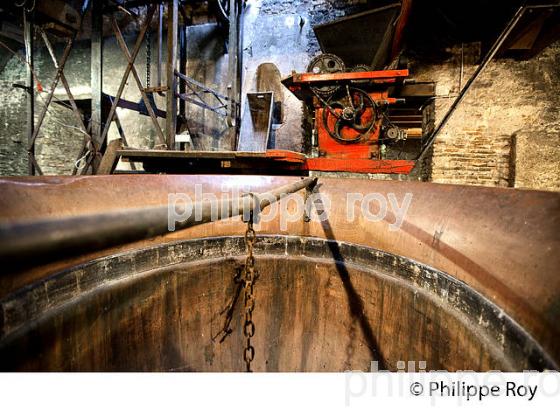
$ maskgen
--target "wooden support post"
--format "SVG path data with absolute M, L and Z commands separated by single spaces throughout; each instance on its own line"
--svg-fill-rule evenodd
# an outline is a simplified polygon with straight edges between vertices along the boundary
M 116 139 L 108 143 L 106 151 L 101 160 L 99 166 L 97 170 L 97 175 L 109 175 L 113 173 L 116 167 L 118 162 L 118 158 L 117 151 L 122 148 L 122 143 L 121 139 Z
M 177 113 L 176 80 L 175 71 L 177 67 L 177 48 L 178 26 L 178 0 L 168 0 L 168 7 L 167 43 L 167 95 L 166 118 L 166 127 L 167 147 L 172 151 L 175 147 L 175 140 L 177 121 Z
M 230 136 L 233 150 L 237 145 L 237 138 L 239 126 L 239 113 L 240 99 L 239 84 L 240 80 L 239 59 L 239 18 L 240 4 L 239 0 L 230 0 L 229 21 L 228 70 L 228 93 L 229 105 L 227 122 L 230 127 Z
M 98 148 L 102 142 L 101 136 L 104 128 L 102 114 L 103 71 L 103 14 L 103 0 L 92 0 L 92 15 L 91 54 L 91 121 L 91 137 Z
M 34 91 L 35 85 L 33 73 L 34 67 L 34 59 L 33 55 L 34 51 L 33 38 L 33 33 L 34 29 L 33 24 L 33 14 L 26 11 L 24 25 L 24 31 L 26 54 L 26 79 L 27 95 L 26 100 L 27 104 L 27 121 L 28 153 L 28 172 L 30 176 L 35 174 L 34 158 L 35 150 L 35 145 L 32 144 L 34 132 L 34 119 L 35 93 Z

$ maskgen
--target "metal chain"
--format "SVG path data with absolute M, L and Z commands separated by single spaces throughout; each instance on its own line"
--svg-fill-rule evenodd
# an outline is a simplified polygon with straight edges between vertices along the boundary
M 150 88 L 150 84 L 151 64 L 151 33 L 149 29 L 146 33 L 146 88 Z
M 247 251 L 247 255 L 244 270 L 244 297 L 245 319 L 243 330 L 244 335 L 246 338 L 246 346 L 244 350 L 243 357 L 246 364 L 246 372 L 252 372 L 251 365 L 255 355 L 255 350 L 251 343 L 251 339 L 254 335 L 255 331 L 255 326 L 252 318 L 252 314 L 255 306 L 254 289 L 254 282 L 256 278 L 256 273 L 254 264 L 255 260 L 253 254 L 253 250 L 256 239 L 256 234 L 253 228 L 253 224 L 254 216 L 252 209 L 247 224 L 247 229 L 245 233 L 245 242 Z

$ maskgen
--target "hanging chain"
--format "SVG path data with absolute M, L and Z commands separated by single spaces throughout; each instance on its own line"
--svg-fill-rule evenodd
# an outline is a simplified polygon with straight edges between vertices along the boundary
M 255 331 L 255 326 L 252 318 L 252 314 L 255 306 L 254 289 L 254 282 L 256 278 L 256 273 L 254 265 L 255 260 L 253 254 L 253 250 L 256 239 L 256 234 L 253 227 L 254 214 L 252 209 L 247 224 L 247 229 L 245 233 L 245 239 L 247 254 L 244 270 L 244 297 L 245 319 L 243 330 L 246 341 L 243 357 L 246 364 L 246 371 L 251 373 L 251 363 L 254 359 L 255 351 L 251 343 L 251 339 L 254 335 Z
M 150 84 L 151 64 L 151 33 L 149 29 L 146 33 L 146 88 L 150 88 Z

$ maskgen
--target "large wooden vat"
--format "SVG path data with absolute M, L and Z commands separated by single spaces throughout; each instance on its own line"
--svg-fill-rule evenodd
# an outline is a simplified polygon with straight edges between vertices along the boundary
M 338 371 L 376 368 L 395 370 L 404 368 L 462 370 L 539 370 L 556 368 L 560 355 L 559 336 L 559 195 L 551 193 L 408 183 L 321 179 L 319 189 L 333 204 L 327 221 L 292 220 L 284 231 L 277 219 L 259 226 L 256 252 L 259 277 L 255 286 L 255 360 L 252 367 L 257 371 Z M 81 255 L 31 267 L 4 272 L 0 279 L 2 315 L 0 341 L 0 366 L 2 370 L 208 371 L 243 371 L 242 300 L 231 309 L 231 333 L 223 339 L 224 326 L 238 287 L 234 279 L 244 262 L 243 222 L 238 220 L 218 222 L 94 253 L 84 249 Z M 199 182 L 206 192 L 220 192 L 224 185 L 247 185 L 260 192 L 290 181 L 294 178 L 234 177 L 123 176 L 117 177 L 7 179 L 0 181 L 2 221 L 82 214 L 96 211 L 165 203 L 169 192 L 191 192 Z M 341 204 L 348 192 L 414 195 L 404 222 L 400 230 L 390 230 L 391 214 L 386 220 L 373 223 L 359 218 L 350 224 Z

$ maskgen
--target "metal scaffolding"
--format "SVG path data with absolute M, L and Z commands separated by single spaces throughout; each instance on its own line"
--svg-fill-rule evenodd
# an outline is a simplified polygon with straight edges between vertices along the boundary
M 68 36 L 61 58 L 57 59 L 47 33 L 43 28 L 34 26 L 32 13 L 27 13 L 24 25 L 26 40 L 27 75 L 26 86 L 27 92 L 29 175 L 43 174 L 35 156 L 36 141 L 53 98 L 56 87 L 61 82 L 66 92 L 68 104 L 84 136 L 84 140 L 73 170 L 73 174 L 97 174 L 107 147 L 107 139 L 110 127 L 114 120 L 124 146 L 128 145 L 116 111 L 117 107 L 133 110 L 150 117 L 156 133 L 156 147 L 171 150 L 176 149 L 175 138 L 180 126 L 177 121 L 186 122 L 185 103 L 194 104 L 205 109 L 221 113 L 226 117 L 235 141 L 239 127 L 240 85 L 240 69 L 239 22 L 242 5 L 240 0 L 230 0 L 233 6 L 229 8 L 229 36 L 228 97 L 186 76 L 186 15 L 180 0 L 152 1 L 131 1 L 117 7 L 108 5 L 102 0 L 83 0 L 78 28 Z M 64 73 L 64 69 L 81 28 L 87 9 L 91 9 L 91 112 L 89 124 L 85 121 L 86 116 L 79 110 Z M 115 97 L 103 94 L 103 16 L 110 16 L 112 31 L 126 59 L 127 63 Z M 35 121 L 35 103 L 33 60 L 33 35 L 36 30 L 40 34 L 56 68 L 56 72 L 41 110 Z M 150 87 L 148 78 L 144 85 L 134 65 L 142 45 L 150 40 L 148 34 L 157 11 L 157 87 Z M 115 17 L 116 11 L 123 11 L 135 16 L 128 8 L 146 6 L 147 10 L 133 47 L 129 49 Z M 167 5 L 167 41 L 166 84 L 162 85 L 163 6 Z M 134 103 L 121 98 L 131 74 L 142 98 L 141 103 Z M 166 98 L 166 111 L 157 109 L 153 96 L 154 91 Z M 210 94 L 217 98 L 219 103 L 217 107 L 207 104 L 200 94 Z M 161 127 L 158 118 L 165 118 L 165 125 Z

